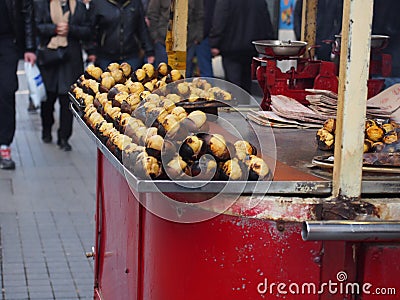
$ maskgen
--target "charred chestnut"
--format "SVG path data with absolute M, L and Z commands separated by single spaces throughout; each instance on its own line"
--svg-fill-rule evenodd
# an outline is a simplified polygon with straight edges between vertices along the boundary
M 147 154 L 156 158 L 159 160 L 160 160 L 161 156 L 161 152 L 163 147 L 164 139 L 159 135 L 153 135 L 146 140 L 146 150 Z
M 142 152 L 137 156 L 136 163 L 134 169 L 134 173 L 143 178 L 149 178 L 154 179 L 158 177 L 161 173 L 161 169 L 160 165 L 158 161 L 155 157 L 149 156 L 146 152 Z
M 373 146 L 373 142 L 367 139 L 364 140 L 363 152 L 366 153 L 367 153 L 371 151 Z
M 132 68 L 130 64 L 126 62 L 122 62 L 124 63 L 121 63 L 120 68 L 124 76 L 124 77 L 128 78 L 131 74 L 132 72 Z
M 261 180 L 265 178 L 269 173 L 270 171 L 268 166 L 263 159 L 260 158 L 254 155 L 250 155 L 248 159 L 245 160 L 245 163 L 248 168 L 248 180 L 253 181 Z
M 331 118 L 331 119 L 326 120 L 323 125 L 323 128 L 329 132 L 329 133 L 334 134 L 335 134 L 336 128 L 336 120 Z
M 332 150 L 334 147 L 334 137 L 330 132 L 323 128 L 322 128 L 317 131 L 316 138 L 318 146 L 319 149 L 322 150 L 326 151 L 327 150 Z
M 159 78 L 160 78 L 167 75 L 168 74 L 169 74 L 172 69 L 170 66 L 163 62 L 158 65 L 157 70 Z
M 219 171 L 217 163 L 215 160 L 206 155 L 204 155 L 198 160 L 193 163 L 191 167 L 191 176 L 194 177 L 199 180 L 211 180 L 218 179 L 219 177 Z
M 385 144 L 382 142 L 374 142 L 371 149 L 372 151 L 378 153 L 378 152 L 382 152 L 385 147 Z
M 192 161 L 197 160 L 200 156 L 204 154 L 206 149 L 206 145 L 204 141 L 196 136 L 194 135 L 193 135 L 186 138 L 179 149 L 179 155 L 186 161 Z
M 231 158 L 231 151 L 233 155 L 233 151 L 229 149 L 225 140 L 223 136 L 219 134 L 214 134 L 210 136 L 205 134 L 207 146 L 207 152 L 212 155 L 214 156 L 214 158 L 218 161 L 223 161 L 227 160 Z M 203 136 L 205 135 L 200 135 Z

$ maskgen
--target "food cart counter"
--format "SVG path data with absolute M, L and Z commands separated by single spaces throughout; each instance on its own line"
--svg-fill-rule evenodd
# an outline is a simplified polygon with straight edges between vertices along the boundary
M 228 182 L 212 181 L 194 189 L 175 182 L 162 180 L 141 180 L 132 175 L 93 133 L 76 113 L 77 120 L 97 144 L 97 189 L 95 267 L 95 299 L 358 299 L 362 293 L 362 299 L 377 299 L 378 291 L 386 293 L 385 299 L 397 299 L 393 293 L 400 290 L 397 278 L 400 274 L 398 263 L 400 250 L 398 240 L 393 237 L 362 241 L 336 240 L 303 241 L 301 234 L 305 221 L 332 219 L 365 221 L 369 222 L 398 220 L 400 213 L 400 200 L 396 194 L 400 181 L 399 174 L 367 174 L 363 184 L 363 196 L 359 203 L 337 203 L 330 196 L 332 188 L 330 171 L 318 169 L 311 166 L 312 157 L 322 154 L 315 145 L 315 130 L 280 129 L 275 130 L 249 123 L 245 123 L 232 112 L 220 112 L 220 116 L 246 131 L 256 130 L 259 139 L 275 140 L 276 158 L 273 181 L 260 182 Z M 214 201 L 204 201 L 203 195 L 216 195 Z M 390 276 L 385 267 L 388 263 L 393 266 Z M 348 290 L 357 286 L 366 290 Z

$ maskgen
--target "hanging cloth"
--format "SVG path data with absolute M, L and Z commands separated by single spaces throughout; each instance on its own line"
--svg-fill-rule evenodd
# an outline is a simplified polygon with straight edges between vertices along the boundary
M 76 0 L 69 0 L 69 10 L 67 10 L 64 14 L 62 8 L 61 1 L 59 0 L 50 0 L 50 14 L 53 24 L 57 24 L 61 22 L 63 22 L 68 23 L 70 14 L 74 14 L 76 6 Z M 57 35 L 57 36 L 52 37 L 50 41 L 47 46 L 47 48 L 52 49 L 56 49 L 60 47 L 67 47 L 68 45 L 68 41 L 67 37 Z

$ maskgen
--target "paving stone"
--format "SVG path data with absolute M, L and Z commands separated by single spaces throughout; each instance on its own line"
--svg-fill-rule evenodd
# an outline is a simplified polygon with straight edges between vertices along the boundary
M 12 154 L 17 166 L 16 170 L 8 172 L 0 171 L 0 239 L 2 271 L 0 278 L 5 287 L 4 297 L 0 292 L 0 300 L 60 300 L 64 299 L 73 300 L 78 299 L 78 291 L 80 299 L 93 299 L 93 260 L 88 261 L 84 255 L 86 251 L 91 251 L 91 247 L 94 243 L 95 180 L 96 168 L 96 146 L 88 141 L 85 133 L 75 122 L 71 142 L 73 149 L 70 153 L 61 152 L 54 143 L 49 145 L 41 143 L 41 123 L 39 114 L 31 115 L 27 113 L 28 96 L 26 92 L 17 92 L 17 129 L 12 147 Z M 26 80 L 24 75 L 19 75 L 19 86 L 26 89 Z M 53 136 L 58 125 L 56 121 Z M 18 68 L 23 69 L 22 62 Z

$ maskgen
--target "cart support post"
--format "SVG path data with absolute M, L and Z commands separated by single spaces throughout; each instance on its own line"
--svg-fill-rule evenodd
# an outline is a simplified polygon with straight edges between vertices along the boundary
M 338 100 L 337 121 L 335 140 L 335 157 L 333 175 L 333 197 L 341 197 L 344 199 L 352 199 L 359 198 L 361 193 L 362 171 L 362 160 L 366 110 L 367 88 L 367 82 L 369 74 L 370 41 L 372 24 L 373 0 L 344 0 L 341 46 Z
M 166 49 L 168 56 L 168 64 L 185 76 L 186 67 L 187 35 L 188 13 L 188 0 L 173 0 L 171 3 L 171 15 L 169 23 L 168 28 L 166 39 Z
M 304 0 L 302 8 L 302 15 L 301 40 L 307 42 L 308 46 L 312 46 L 316 45 L 316 32 L 317 14 L 318 0 Z M 309 56 L 310 59 L 314 57 L 315 49 L 311 47 L 310 51 L 306 51 L 305 56 Z

